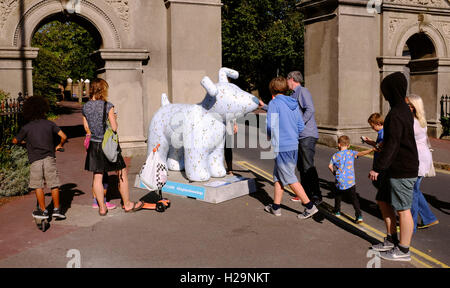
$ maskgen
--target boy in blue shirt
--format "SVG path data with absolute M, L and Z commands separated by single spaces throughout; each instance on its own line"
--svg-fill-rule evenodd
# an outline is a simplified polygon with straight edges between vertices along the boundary
M 329 168 L 336 178 L 336 191 L 334 212 L 336 216 L 340 216 L 340 206 L 343 194 L 350 194 L 353 206 L 355 210 L 356 222 L 361 224 L 363 221 L 362 214 L 360 208 L 358 197 L 356 191 L 356 182 L 354 168 L 354 160 L 357 158 L 371 153 L 374 149 L 367 150 L 360 152 L 348 149 L 350 145 L 350 140 L 348 136 L 344 135 L 338 138 L 338 142 L 339 152 L 335 153 L 332 157 L 329 164 Z
M 269 89 L 274 99 L 270 101 L 268 108 L 267 119 L 267 135 L 270 140 L 275 153 L 275 165 L 273 174 L 275 191 L 273 204 L 270 204 L 265 207 L 265 211 L 271 213 L 276 216 L 281 216 L 281 211 L 280 207 L 283 194 L 283 187 L 288 184 L 294 192 L 300 199 L 304 206 L 306 207 L 303 213 L 298 214 L 298 219 L 305 219 L 309 218 L 319 211 L 314 204 L 308 197 L 298 180 L 295 174 L 295 170 L 298 158 L 298 136 L 304 128 L 304 123 L 299 108 L 298 101 L 291 97 L 285 95 L 289 89 L 285 77 L 276 77 L 269 83 Z
M 363 136 L 361 138 L 363 142 L 368 144 L 372 146 L 377 149 L 374 154 L 374 163 L 377 157 L 378 157 L 379 153 L 377 150 L 381 149 L 382 144 L 384 135 L 384 129 L 383 131 L 384 125 L 384 120 L 382 115 L 378 113 L 374 113 L 369 116 L 368 121 L 369 124 L 373 130 L 377 132 L 377 139 L 374 141 L 370 138 Z

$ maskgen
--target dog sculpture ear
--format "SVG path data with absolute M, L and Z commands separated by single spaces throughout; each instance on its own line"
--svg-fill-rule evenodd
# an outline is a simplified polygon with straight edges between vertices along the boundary
M 224 67 L 219 70 L 219 82 L 222 83 L 228 83 L 228 77 L 233 79 L 237 79 L 239 77 L 239 73 L 235 70 L 228 68 Z
M 216 86 L 211 80 L 209 77 L 205 76 L 201 81 L 201 84 L 206 91 L 210 96 L 214 97 L 218 94 L 218 90 Z

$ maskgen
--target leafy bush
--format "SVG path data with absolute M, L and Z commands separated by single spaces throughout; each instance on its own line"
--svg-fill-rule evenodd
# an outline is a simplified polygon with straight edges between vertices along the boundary
M 29 173 L 29 166 L 26 148 L 16 145 L 10 146 L 5 146 L 0 147 L 0 198 L 5 197 L 22 195 L 28 192 Z
M 8 93 L 5 91 L 1 89 L 0 90 L 0 102 L 6 99 L 10 96 L 10 93 Z

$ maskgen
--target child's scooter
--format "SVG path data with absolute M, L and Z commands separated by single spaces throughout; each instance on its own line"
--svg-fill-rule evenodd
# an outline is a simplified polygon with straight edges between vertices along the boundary
M 141 199 L 144 203 L 142 209 L 152 210 L 156 210 L 158 212 L 165 212 L 166 209 L 170 208 L 171 204 L 170 200 L 162 197 L 162 192 L 160 188 L 157 195 L 154 191 L 148 194 Z
M 39 229 L 43 232 L 45 232 L 50 226 L 48 219 L 41 219 L 34 217 L 33 217 L 38 228 Z
M 157 153 L 157 151 L 160 146 L 159 143 L 153 150 L 148 157 L 138 177 L 146 177 L 145 179 L 149 180 L 150 185 L 144 184 L 151 192 L 142 198 L 141 199 L 144 203 L 142 209 L 152 210 L 156 210 L 158 212 L 163 212 L 170 207 L 170 200 L 162 197 L 162 190 L 167 180 L 167 170 L 166 165 L 162 163 Z M 154 193 L 158 190 L 158 194 Z

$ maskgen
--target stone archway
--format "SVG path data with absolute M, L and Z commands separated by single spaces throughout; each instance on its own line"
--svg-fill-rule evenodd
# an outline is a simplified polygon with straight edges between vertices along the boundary
M 206 75 L 214 77 L 221 66 L 221 0 L 151 0 L 7 0 L 0 0 L 0 87 L 12 95 L 33 91 L 32 78 L 32 62 L 37 56 L 40 50 L 30 46 L 32 35 L 42 22 L 56 15 L 64 14 L 82 22 L 89 23 L 89 27 L 97 33 L 101 43 L 100 49 L 93 54 L 99 65 L 98 76 L 108 81 L 110 87 L 109 100 L 114 103 L 121 124 L 119 134 L 124 155 L 146 154 L 147 129 L 153 115 L 160 106 L 161 93 L 166 93 L 172 102 L 185 103 L 198 103 L 204 96 L 204 91 L 199 82 Z M 70 3 L 76 9 L 66 9 Z
M 446 1 L 428 2 L 426 6 L 440 5 L 439 13 L 420 7 L 415 14 L 406 9 L 403 2 L 397 4 L 397 1 L 391 0 L 392 4 L 383 12 L 388 28 L 383 38 L 388 39 L 390 45 L 384 50 L 384 54 L 393 56 L 380 56 L 380 69 L 382 78 L 392 71 L 405 71 L 409 79 L 409 93 L 420 95 L 424 101 L 428 124 L 428 132 L 430 136 L 439 137 L 441 134 L 439 98 L 450 90 L 449 82 L 450 78 L 450 4 Z M 407 55 L 403 54 L 407 46 L 409 51 Z M 383 110 L 386 114 L 386 104 Z
M 410 57 L 410 62 L 406 65 L 408 69 L 408 92 L 412 94 L 416 94 L 421 96 L 424 102 L 425 110 L 429 123 L 430 129 L 436 129 L 436 123 L 432 116 L 439 97 L 437 94 L 439 67 L 438 55 L 443 52 L 436 50 L 434 42 L 426 33 L 421 32 L 412 35 L 406 42 L 404 48 L 403 56 Z
M 305 77 L 306 87 L 311 91 L 316 107 L 316 121 L 319 127 L 320 142 L 335 146 L 337 138 L 343 134 L 348 135 L 353 143 L 358 143 L 361 135 L 370 134 L 377 137 L 368 126 L 367 120 L 370 113 L 379 112 L 385 115 L 390 108 L 380 92 L 380 81 L 389 74 L 398 71 L 410 74 L 411 92 L 421 95 L 424 99 L 426 108 L 429 134 L 436 137 L 441 134 L 439 100 L 442 94 L 450 94 L 450 2 L 446 0 L 386 0 L 375 10 L 364 0 L 339 0 L 335 1 L 303 0 L 298 6 L 305 16 Z M 424 42 L 432 52 L 423 54 L 418 48 L 417 41 Z M 403 55 L 405 45 L 414 50 L 414 59 L 409 55 Z M 412 68 L 409 73 L 408 67 Z
M 33 91 L 32 78 L 32 60 L 36 58 L 39 52 L 37 48 L 31 47 L 31 41 L 36 30 L 49 20 L 55 18 L 63 18 L 81 24 L 97 37 L 100 49 L 96 53 L 96 59 L 99 66 L 98 75 L 108 81 L 110 85 L 109 99 L 115 106 L 117 111 L 124 111 L 119 117 L 129 124 L 129 128 L 119 130 L 121 142 L 125 155 L 132 150 L 142 150 L 146 148 L 145 139 L 145 131 L 143 123 L 143 86 L 142 65 L 150 58 L 147 49 L 123 49 L 123 43 L 126 38 L 126 27 L 107 2 L 99 1 L 94 2 L 82 0 L 78 2 L 79 8 L 75 11 L 67 11 L 63 1 L 57 0 L 34 1 L 27 6 L 23 5 L 27 2 L 13 1 L 11 3 L 17 2 L 20 18 L 4 24 L 8 30 L 15 32 L 9 34 L 5 41 L 12 46 L 3 50 L 15 55 L 16 67 L 8 71 L 8 78 L 14 74 L 22 80 L 15 82 L 15 87 L 8 88 L 13 91 L 23 91 L 31 96 Z M 130 91 L 130 85 L 133 85 L 134 94 L 124 98 L 124 90 Z M 130 115 L 126 115 L 125 111 L 133 111 Z

